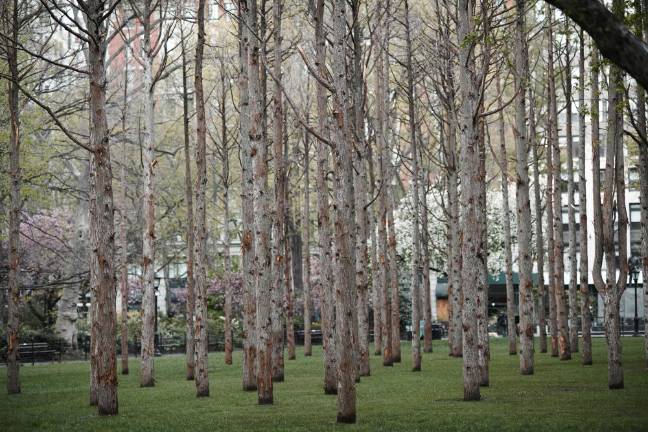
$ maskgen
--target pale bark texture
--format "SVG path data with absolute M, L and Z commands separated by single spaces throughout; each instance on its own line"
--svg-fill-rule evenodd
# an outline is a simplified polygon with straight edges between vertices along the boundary
M 546 128 L 547 132 L 545 157 L 546 161 L 546 204 L 547 257 L 548 279 L 549 321 L 549 328 L 551 340 L 550 348 L 551 350 L 550 355 L 553 357 L 558 357 L 558 337 L 555 292 L 555 275 L 554 268 L 555 264 L 554 253 L 553 206 L 553 179 L 552 138 L 551 138 L 553 127 L 552 125 L 553 119 L 551 115 L 546 115 Z M 549 103 L 548 111 L 551 112 L 553 104 Z
M 531 243 L 531 213 L 529 191 L 529 183 L 528 162 L 529 144 L 526 121 L 526 101 L 528 77 L 528 61 L 526 23 L 525 16 L 526 10 L 525 0 L 517 0 L 515 59 L 515 81 L 516 95 L 515 106 L 516 112 L 514 133 L 516 144 L 516 185 L 518 259 L 520 279 L 519 285 L 520 345 L 520 374 L 525 375 L 530 375 L 534 373 L 534 326 L 532 272 Z
M 126 204 L 127 188 L 128 188 L 125 169 L 127 156 L 126 148 L 128 140 L 124 139 L 122 143 L 122 164 L 120 176 L 121 188 L 121 200 L 119 236 L 120 250 L 120 266 L 119 285 L 121 297 L 120 326 L 121 350 L 121 370 L 123 375 L 129 375 L 128 331 L 128 303 L 129 297 L 128 274 L 128 253 L 127 230 Z M 128 111 L 129 75 L 128 70 L 125 66 L 123 78 L 123 91 L 122 133 L 126 134 L 127 127 L 126 122 Z M 125 61 L 128 65 L 128 49 L 125 49 Z
M 242 180 L 241 193 L 242 223 L 241 245 L 242 259 L 243 291 L 243 362 L 242 387 L 244 391 L 253 391 L 257 389 L 256 376 L 256 289 L 254 263 L 255 247 L 254 232 L 255 215 L 253 205 L 253 192 L 252 151 L 249 132 L 250 124 L 250 114 L 248 80 L 248 55 L 250 39 L 249 30 L 246 23 L 248 11 L 247 0 L 240 0 L 239 5 L 239 59 L 240 67 L 238 80 L 240 112 L 240 145 Z
M 230 201 L 229 197 L 230 179 L 229 152 L 226 110 L 225 112 L 227 91 L 226 77 L 223 64 L 221 59 L 221 67 L 222 97 L 220 106 L 221 110 L 221 131 L 222 153 L 221 157 L 222 169 L 222 173 L 221 177 L 223 190 L 223 234 L 222 238 L 223 244 L 223 261 L 225 285 L 224 321 L 224 362 L 228 365 L 232 364 L 233 343 L 232 316 L 233 303 L 232 280 L 232 274 L 230 230 Z
M 480 386 L 485 387 L 490 386 L 490 375 L 489 371 L 490 361 L 490 344 L 488 332 L 488 320 L 487 316 L 488 306 L 488 280 L 489 274 L 487 266 L 487 253 L 484 252 L 477 255 L 480 274 L 479 284 L 477 287 L 477 314 L 478 336 L 478 362 L 480 378 Z M 479 139 L 479 167 L 478 178 L 482 180 L 479 185 L 478 221 L 479 237 L 481 241 L 481 251 L 488 251 L 487 220 L 486 210 L 487 206 L 486 177 L 487 173 L 486 164 L 486 125 L 485 119 L 482 114 L 484 109 L 482 101 L 479 108 L 479 131 L 478 135 Z
M 639 163 L 640 185 L 641 220 L 642 232 L 641 255 L 642 260 L 641 263 L 643 279 L 645 281 L 648 279 L 648 126 L 645 107 L 646 99 L 646 94 L 645 89 L 637 88 L 637 122 L 639 131 L 645 138 L 643 145 L 639 145 Z M 648 370 L 648 282 L 643 282 L 643 289 L 644 325 L 644 343 L 645 365 Z M 642 34 L 644 41 L 648 40 L 648 0 L 637 1 L 635 3 L 637 9 L 642 11 L 643 15 L 640 23 L 642 31 L 637 33 Z
M 196 150 L 196 166 L 195 201 L 196 205 L 195 222 L 195 265 L 194 269 L 195 289 L 194 334 L 195 342 L 195 381 L 197 397 L 209 397 L 208 364 L 208 334 L 207 311 L 207 237 L 206 214 L 206 194 L 207 182 L 206 159 L 206 127 L 205 104 L 203 85 L 203 56 L 205 41 L 205 0 L 199 0 L 197 17 L 198 29 L 198 38 L 196 46 L 194 80 L 196 107 L 196 129 L 197 133 Z
M 193 195 L 191 166 L 189 104 L 188 97 L 189 93 L 188 82 L 188 62 L 186 54 L 186 47 L 183 40 L 182 49 L 182 72 L 183 94 L 183 132 L 185 179 L 185 203 L 187 210 L 187 216 L 186 221 L 187 225 L 185 234 L 186 238 L 187 267 L 186 286 L 187 293 L 186 306 L 186 337 L 185 335 L 186 347 L 185 359 L 186 367 L 186 380 L 194 380 L 195 359 L 194 328 L 195 294 L 194 281 L 194 226 Z M 184 38 L 184 32 L 180 36 Z
M 479 108 L 477 83 L 475 71 L 474 44 L 471 39 L 475 20 L 475 4 L 470 0 L 460 0 L 457 7 L 458 15 L 457 41 L 459 47 L 459 87 L 462 99 L 461 111 L 459 117 L 459 127 L 461 143 L 461 172 L 462 190 L 461 201 L 463 232 L 462 254 L 464 271 L 462 285 L 463 301 L 462 308 L 464 401 L 479 400 L 481 375 L 479 365 L 478 326 L 477 318 L 479 306 L 477 300 L 482 270 L 479 256 L 484 253 L 482 242 L 479 217 L 480 185 L 485 179 L 479 178 L 479 134 L 476 114 Z
M 390 147 L 386 162 L 388 166 L 389 173 L 386 180 L 387 198 L 388 255 L 389 259 L 389 285 L 391 292 L 391 325 L 392 357 L 394 362 L 400 363 L 401 359 L 400 320 L 400 302 L 398 280 L 398 266 L 396 244 L 397 241 L 396 236 L 394 218 L 394 213 L 395 201 L 392 180 L 395 173 L 394 167 L 391 161 L 391 149 Z
M 569 325 L 569 339 L 572 352 L 578 352 L 578 310 L 577 287 L 578 283 L 576 250 L 577 234 L 576 230 L 575 205 L 574 163 L 573 158 L 574 149 L 573 140 L 572 101 L 571 46 L 570 40 L 571 34 L 569 26 L 569 20 L 565 20 L 565 65 L 563 71 L 563 81 L 566 104 L 566 136 L 567 170 L 568 213 L 569 259 L 570 274 L 568 295 L 569 307 L 568 319 Z
M 430 254 L 429 247 L 430 245 L 428 207 L 426 197 L 429 186 L 429 172 L 422 159 L 421 161 L 423 166 L 421 179 L 422 178 L 420 198 L 422 202 L 421 211 L 421 228 L 422 238 L 421 243 L 422 265 L 423 279 L 422 277 L 424 326 L 424 344 L 423 351 L 430 354 L 433 350 L 432 335 L 432 307 L 431 296 L 436 294 L 431 294 L 430 283 Z
M 318 214 L 318 246 L 320 253 L 321 278 L 320 289 L 323 340 L 324 358 L 324 394 L 337 394 L 337 389 L 335 323 L 335 302 L 333 282 L 332 251 L 332 237 L 329 204 L 327 176 L 330 169 L 329 160 L 329 150 L 326 143 L 318 139 L 317 148 L 317 173 L 316 178 Z M 326 70 L 326 29 L 324 22 L 325 0 L 317 0 L 316 6 L 313 12 L 315 27 L 315 48 L 316 56 L 315 60 L 318 73 L 323 77 Z M 325 137 L 330 136 L 329 131 L 327 105 L 327 91 L 322 84 L 318 82 L 316 90 L 318 123 L 320 134 Z
M 545 249 L 543 227 L 543 211 L 541 195 L 540 174 L 540 158 L 537 140 L 535 105 L 535 99 L 529 90 L 529 145 L 532 151 L 533 160 L 534 194 L 535 225 L 536 245 L 536 253 L 538 282 L 537 316 L 538 320 L 540 352 L 547 353 L 546 308 L 546 288 L 544 276 L 545 262 Z
M 21 191 L 20 144 L 20 123 L 19 88 L 15 81 L 7 80 L 7 95 L 10 117 L 9 159 L 10 194 L 9 225 L 9 266 L 7 304 L 8 308 L 7 329 L 7 377 L 6 386 L 8 394 L 17 394 L 21 392 L 20 375 L 20 363 L 18 357 L 20 317 L 19 315 L 20 293 L 20 226 L 22 202 Z M 11 4 L 3 6 L 3 15 L 11 35 L 11 39 L 5 48 L 7 56 L 9 71 L 13 80 L 17 80 L 19 76 L 17 42 L 19 25 L 18 0 L 13 0 Z
M 585 157 L 586 151 L 586 130 L 585 81 L 585 45 L 584 34 L 581 29 L 579 40 L 579 83 L 578 87 L 579 109 L 579 141 L 578 145 L 579 163 L 578 175 L 579 179 L 579 237 L 580 257 L 579 268 L 580 314 L 582 338 L 581 360 L 583 365 L 592 365 L 592 347 L 591 332 L 592 318 L 590 308 L 590 299 L 588 277 L 588 229 L 586 165 Z
M 619 312 L 620 300 L 627 283 L 628 268 L 627 255 L 627 218 L 625 192 L 623 129 L 624 79 L 620 68 L 612 65 L 609 72 L 608 95 L 608 121 L 607 128 L 604 183 L 600 185 L 600 178 L 593 177 L 593 190 L 603 190 L 603 204 L 594 197 L 595 213 L 595 258 L 593 275 L 596 288 L 603 298 L 604 306 L 604 322 L 607 347 L 608 375 L 608 388 L 621 390 L 624 386 L 624 373 L 622 365 L 622 351 L 620 333 L 620 321 Z M 614 0 L 613 9 L 618 18 L 623 19 L 624 1 Z M 606 267 L 606 279 L 602 277 L 602 260 L 604 256 Z M 615 244 L 615 230 L 618 234 L 618 262 Z M 593 155 L 598 156 L 597 148 Z M 617 269 L 619 274 L 617 280 Z
M 387 94 L 386 81 L 389 75 L 389 70 L 387 46 L 388 42 L 387 33 L 387 20 L 385 11 L 383 11 L 383 17 L 378 24 L 374 34 L 375 40 L 380 49 L 377 56 L 375 83 L 377 120 L 375 133 L 378 152 L 378 163 L 380 184 L 377 201 L 377 230 L 378 256 L 377 261 L 381 269 L 379 279 L 381 330 L 382 353 L 384 366 L 393 366 L 392 339 L 392 328 L 391 299 L 389 293 L 389 283 L 390 263 L 388 258 L 387 221 L 387 190 L 389 182 L 389 149 L 386 135 L 387 129 Z
M 513 280 L 511 234 L 511 217 L 509 205 L 508 170 L 508 161 L 505 138 L 504 108 L 502 103 L 500 79 L 496 81 L 497 86 L 498 102 L 498 131 L 500 146 L 500 150 L 499 161 L 501 173 L 502 207 L 502 219 L 504 235 L 505 259 L 506 306 L 507 316 L 507 331 L 508 349 L 509 355 L 515 355 L 517 352 L 517 337 L 515 317 L 516 315 L 516 307 Z
M 88 33 L 94 36 L 88 46 L 90 134 L 91 159 L 90 180 L 90 241 L 92 253 L 90 271 L 92 298 L 91 314 L 94 340 L 91 344 L 91 376 L 94 383 L 94 393 L 99 415 L 116 415 L 118 411 L 116 351 L 115 343 L 116 325 L 116 283 L 114 263 L 115 237 L 111 162 L 106 107 L 106 72 L 105 65 L 108 25 L 106 16 L 106 4 L 98 0 L 92 0 L 86 3 L 85 11 Z
M 548 60 L 549 112 L 552 127 L 549 133 L 552 146 L 552 159 L 553 181 L 552 189 L 553 197 L 553 236 L 554 240 L 553 247 L 554 269 L 554 291 L 556 315 L 556 320 L 558 331 L 558 348 L 560 360 L 570 360 L 571 356 L 565 287 L 564 286 L 563 239 L 561 183 L 561 151 L 558 136 L 558 118 L 556 96 L 553 49 L 553 11 L 548 7 L 549 16 L 547 26 L 548 30 Z
M 142 306 L 142 326 L 140 372 L 140 387 L 151 387 L 155 385 L 154 370 L 155 344 L 155 290 L 154 286 L 155 268 L 155 207 L 154 188 L 155 148 L 154 125 L 154 110 L 153 55 L 151 43 L 152 31 L 151 1 L 145 1 L 143 5 L 142 19 L 143 29 L 143 38 L 141 50 L 141 61 L 143 65 L 143 84 L 144 98 L 143 119 L 141 133 L 142 137 L 143 175 L 144 194 L 143 199 L 144 229 L 142 236 L 143 240 L 142 273 L 143 287 Z
M 272 355 L 273 349 L 271 312 L 273 295 L 271 273 L 271 216 L 269 212 L 267 145 L 263 132 L 263 119 L 264 109 L 259 72 L 260 45 L 256 36 L 251 36 L 249 40 L 248 63 L 248 79 L 250 106 L 250 124 L 249 133 L 253 174 L 255 229 L 255 248 L 254 263 L 256 287 L 257 396 L 259 404 L 273 404 L 272 370 L 273 366 Z M 251 35 L 257 35 L 257 0 L 248 1 L 247 26 Z
M 407 58 L 406 62 L 407 78 L 408 120 L 410 143 L 410 155 L 412 159 L 412 204 L 414 212 L 412 243 L 411 293 L 412 323 L 412 371 L 421 371 L 420 324 L 421 314 L 420 310 L 421 254 L 419 216 L 421 212 L 420 197 L 420 176 L 417 143 L 414 80 L 414 74 L 412 62 L 412 50 L 411 33 L 409 17 L 409 2 L 405 0 L 405 23 Z
M 346 8 L 346 0 L 334 0 L 333 5 L 332 30 L 332 57 L 333 81 L 335 91 L 334 98 L 334 116 L 335 168 L 334 172 L 335 194 L 335 263 L 336 267 L 335 288 L 337 373 L 338 377 L 337 392 L 337 423 L 356 423 L 356 390 L 355 386 L 356 366 L 354 362 L 353 334 L 355 273 L 353 258 L 353 237 L 351 231 L 354 226 L 352 148 L 351 128 L 348 109 L 350 101 L 350 96 L 347 85 L 346 48 L 346 31 L 347 27 Z
M 276 382 L 284 381 L 284 328 L 282 320 L 284 305 L 284 292 L 289 295 L 290 287 L 284 285 L 286 242 L 286 234 L 285 221 L 287 185 L 285 169 L 284 142 L 284 124 L 283 101 L 281 86 L 282 74 L 282 40 L 281 27 L 282 1 L 276 0 L 273 2 L 274 44 L 274 56 L 273 65 L 275 81 L 275 87 L 273 97 L 273 113 L 274 117 L 273 128 L 273 141 L 275 168 L 275 215 L 273 223 L 274 231 L 274 262 L 272 268 L 272 303 L 271 310 L 272 332 L 272 379 Z
M 304 131 L 304 187 L 302 223 L 302 250 L 303 287 L 304 329 L 304 355 L 308 357 L 312 356 L 311 325 L 312 309 L 311 288 L 310 279 L 311 275 L 310 258 L 310 159 L 310 137 L 307 131 Z

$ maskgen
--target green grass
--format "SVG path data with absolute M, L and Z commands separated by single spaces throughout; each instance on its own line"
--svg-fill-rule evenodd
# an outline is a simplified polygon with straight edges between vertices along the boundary
M 608 391 L 604 341 L 597 338 L 594 345 L 594 366 L 580 366 L 578 353 L 572 361 L 563 362 L 537 352 L 535 376 L 520 376 L 517 369 L 518 357 L 507 355 L 505 340 L 492 341 L 491 387 L 482 389 L 483 400 L 478 402 L 462 402 L 461 360 L 447 357 L 446 342 L 436 342 L 435 353 L 423 355 L 423 372 L 410 372 L 409 345 L 403 345 L 403 363 L 391 368 L 383 368 L 378 357 L 372 356 L 372 377 L 363 378 L 358 386 L 357 425 L 336 426 L 336 397 L 323 395 L 321 350 L 317 347 L 312 358 L 304 358 L 299 350 L 297 360 L 286 363 L 286 382 L 275 384 L 275 406 L 256 405 L 256 393 L 240 391 L 241 352 L 235 353 L 233 366 L 224 366 L 222 353 L 210 354 L 210 398 L 196 399 L 193 383 L 184 380 L 184 359 L 180 356 L 168 356 L 155 360 L 157 380 L 156 388 L 139 388 L 138 363 L 132 359 L 130 376 L 119 376 L 119 416 L 107 418 L 97 417 L 96 409 L 87 405 L 89 365 L 84 361 L 21 367 L 22 394 L 9 396 L 4 393 L 6 376 L 3 368 L 0 378 L 0 431 L 32 431 L 41 430 L 96 431 L 134 430 L 138 431 L 269 430 L 407 430 L 470 430 L 576 430 L 593 431 L 648 430 L 648 373 L 643 366 L 643 338 L 624 338 L 625 390 Z

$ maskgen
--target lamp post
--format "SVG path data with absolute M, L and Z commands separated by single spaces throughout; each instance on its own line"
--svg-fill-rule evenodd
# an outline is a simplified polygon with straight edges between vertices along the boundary
M 154 288 L 155 308 L 155 312 L 154 335 L 154 343 L 155 347 L 154 354 L 156 356 L 161 356 L 161 353 L 159 349 L 159 344 L 158 321 L 158 305 L 159 287 L 161 278 L 156 276 L 154 279 Z
M 633 336 L 636 337 L 639 335 L 639 329 L 638 306 L 638 291 L 637 286 L 639 271 L 640 264 L 640 260 L 638 256 L 632 255 L 629 260 L 629 273 L 631 280 L 634 284 L 634 331 Z

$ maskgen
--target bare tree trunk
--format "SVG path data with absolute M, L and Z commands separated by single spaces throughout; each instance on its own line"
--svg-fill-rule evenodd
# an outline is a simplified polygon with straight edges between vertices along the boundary
M 480 386 L 485 387 L 489 386 L 490 382 L 489 368 L 490 356 L 490 344 L 488 332 L 488 281 L 489 273 L 487 265 L 487 253 L 478 254 L 478 260 L 481 275 L 477 289 L 477 313 L 478 337 L 478 363 L 480 375 Z M 479 174 L 479 178 L 484 180 L 479 185 L 479 198 L 478 211 L 479 233 L 481 244 L 480 248 L 483 252 L 488 250 L 487 220 L 486 163 L 486 124 L 485 117 L 482 115 L 484 107 L 482 101 L 479 108 Z
M 458 26 L 457 31 L 459 51 L 459 86 L 463 102 L 459 118 L 461 143 L 461 169 L 462 193 L 461 198 L 463 233 L 462 254 L 464 270 L 462 288 L 463 297 L 462 312 L 463 344 L 463 366 L 464 400 L 479 400 L 481 375 L 479 365 L 478 326 L 477 318 L 479 306 L 477 300 L 482 270 L 479 255 L 484 253 L 482 242 L 479 217 L 480 209 L 480 185 L 485 179 L 478 178 L 479 168 L 479 133 L 476 121 L 478 109 L 478 92 L 475 71 L 474 44 L 471 40 L 475 18 L 475 4 L 470 0 L 460 0 L 458 4 Z
M 532 151 L 533 161 L 534 193 L 536 247 L 537 272 L 538 276 L 538 288 L 537 313 L 539 330 L 540 348 L 540 353 L 547 353 L 546 313 L 546 288 L 544 276 L 545 250 L 543 229 L 542 225 L 543 217 L 539 166 L 540 162 L 537 139 L 535 107 L 535 97 L 529 89 L 529 145 Z
M 513 283 L 511 225 L 511 215 L 509 205 L 508 176 L 508 162 L 505 138 L 505 128 L 500 80 L 498 79 L 496 83 L 498 98 L 498 127 L 500 146 L 500 157 L 502 200 L 502 218 L 504 235 L 505 253 L 505 267 L 507 326 L 507 334 L 509 355 L 515 355 L 517 352 L 517 336 L 515 316 L 516 312 L 515 296 Z
M 255 218 L 253 203 L 253 179 L 250 134 L 250 114 L 248 80 L 248 56 L 250 41 L 250 35 L 247 26 L 247 19 L 248 9 L 247 0 L 239 0 L 239 30 L 240 45 L 239 60 L 240 64 L 239 79 L 240 128 L 240 145 L 242 180 L 241 192 L 242 222 L 242 234 L 241 242 L 242 260 L 244 317 L 243 328 L 243 362 L 242 387 L 244 391 L 253 391 L 257 389 L 256 374 L 256 288 L 254 264 L 255 249 L 254 230 Z
M 413 190 L 412 197 L 414 213 L 412 244 L 412 264 L 411 275 L 412 279 L 411 292 L 412 322 L 412 371 L 421 371 L 420 326 L 420 284 L 421 270 L 419 216 L 421 212 L 420 199 L 420 177 L 417 145 L 415 107 L 414 74 L 412 62 L 412 47 L 409 16 L 409 2 L 405 0 L 405 23 L 407 58 L 406 62 L 407 78 L 408 118 L 412 164 L 412 186 Z
M 388 258 L 387 233 L 387 190 L 389 183 L 389 149 L 386 135 L 387 127 L 387 94 L 386 81 L 389 77 L 387 25 L 387 14 L 385 9 L 375 31 L 375 39 L 380 49 L 377 55 L 376 76 L 375 75 L 377 120 L 375 133 L 378 152 L 378 163 L 380 175 L 380 188 L 378 194 L 377 227 L 378 240 L 378 262 L 381 269 L 379 279 L 379 288 L 381 304 L 381 335 L 383 359 L 383 366 L 393 366 L 392 339 L 392 325 L 391 302 L 389 291 L 389 281 L 390 263 Z
M 209 397 L 208 364 L 207 286 L 207 252 L 206 199 L 207 178 L 206 167 L 206 127 L 205 104 L 203 85 L 203 54 L 205 42 L 205 0 L 199 0 L 197 17 L 198 27 L 198 39 L 196 47 L 194 79 L 194 83 L 196 106 L 196 125 L 197 129 L 196 162 L 197 171 L 195 188 L 196 200 L 195 227 L 195 266 L 194 270 L 195 284 L 195 310 L 194 321 L 195 353 L 195 381 L 197 397 Z
M 128 301 L 129 297 L 128 274 L 128 253 L 126 208 L 127 184 L 125 169 L 127 158 L 126 148 L 127 144 L 126 136 L 123 137 L 122 148 L 121 187 L 122 193 L 120 217 L 120 225 L 119 240 L 121 249 L 120 260 L 120 282 L 121 304 L 120 321 L 121 329 L 121 367 L 123 376 L 129 374 L 128 328 Z M 129 80 L 128 67 L 124 67 L 123 84 L 124 87 L 123 92 L 122 133 L 126 135 L 127 127 L 126 121 L 128 113 L 128 102 Z M 124 53 L 125 57 L 125 64 L 128 65 L 129 60 L 128 55 L 129 51 L 128 46 Z M 184 44 L 183 46 L 183 56 L 184 54 Z
M 353 247 L 351 231 L 354 225 L 353 210 L 353 175 L 351 145 L 351 127 L 348 111 L 350 96 L 347 86 L 346 55 L 346 31 L 347 27 L 346 8 L 346 0 L 334 0 L 333 5 L 332 34 L 333 44 L 332 68 L 337 72 L 332 76 L 335 90 L 334 102 L 335 132 L 335 201 L 336 215 L 335 222 L 336 260 L 335 296 L 336 300 L 336 340 L 338 385 L 337 402 L 337 423 L 356 423 L 356 391 L 355 387 L 356 367 L 354 363 L 353 330 L 353 310 L 355 280 L 354 263 L 352 257 Z
M 448 291 L 449 333 L 448 340 L 450 357 L 463 357 L 462 318 L 461 308 L 462 302 L 462 234 L 459 211 L 459 191 L 458 187 L 459 179 L 458 158 L 456 142 L 456 130 L 457 126 L 454 113 L 447 112 L 448 123 L 446 140 L 447 144 L 446 164 L 448 185 L 448 205 L 449 209 L 448 220 L 448 238 L 450 259 Z
M 5 48 L 7 56 L 7 61 L 12 80 L 8 80 L 7 95 L 10 117 L 9 164 L 10 188 L 9 235 L 9 264 L 7 304 L 8 308 L 7 333 L 7 379 L 6 386 L 8 394 L 17 394 L 21 392 L 20 377 L 20 363 L 18 357 L 20 317 L 19 313 L 20 295 L 20 231 L 22 200 L 21 195 L 20 140 L 20 122 L 19 89 L 17 83 L 19 79 L 17 42 L 18 38 L 19 23 L 18 0 L 13 0 L 10 6 L 6 6 L 6 19 L 11 35 L 11 40 Z
M 549 13 L 548 24 L 548 72 L 550 115 L 552 128 L 549 132 L 552 144 L 553 194 L 553 232 L 554 242 L 553 246 L 554 270 L 554 292 L 558 333 L 558 342 L 559 356 L 561 360 L 571 360 L 571 355 L 567 314 L 566 294 L 564 284 L 563 241 L 561 178 L 561 151 L 558 136 L 558 118 L 556 97 L 553 46 L 553 11 L 550 6 L 546 6 Z
M 141 355 L 140 368 L 140 387 L 151 387 L 155 385 L 154 368 L 155 340 L 155 298 L 156 294 L 154 286 L 155 266 L 155 209 L 154 186 L 155 149 L 154 126 L 154 106 L 153 57 L 151 43 L 151 2 L 146 0 L 143 9 L 143 41 L 141 49 L 141 56 L 143 65 L 144 115 L 143 127 L 141 132 L 143 144 L 143 181 L 144 187 L 143 208 L 144 220 L 142 268 L 143 285 L 142 314 Z
M 591 108 L 590 107 L 591 127 L 592 167 L 592 190 L 601 190 L 600 149 L 600 93 L 599 76 L 601 64 L 600 63 L 598 50 L 592 41 L 590 48 L 591 53 L 590 66 Z M 601 274 L 603 255 L 603 239 L 601 193 L 595 193 L 592 195 L 593 203 L 593 221 L 595 244 L 592 274 L 597 292 L 604 284 L 603 279 L 596 276 Z
M 532 272 L 531 245 L 531 214 L 529 192 L 529 184 L 528 163 L 529 143 L 526 122 L 526 100 L 528 80 L 528 60 L 526 22 L 525 18 L 526 10 L 525 0 L 517 0 L 515 65 L 516 109 L 516 125 L 514 133 L 516 139 L 517 179 L 516 197 L 517 211 L 518 261 L 520 270 L 519 295 L 520 333 L 520 371 L 522 375 L 530 375 L 534 373 L 534 333 Z
M 328 147 L 326 143 L 318 140 L 317 147 L 317 174 L 316 178 L 318 214 L 318 247 L 320 251 L 321 280 L 320 289 L 324 358 L 325 369 L 324 378 L 324 394 L 337 394 L 337 388 L 335 334 L 335 312 L 332 263 L 333 259 L 331 248 L 332 234 L 329 207 L 327 177 L 329 170 Z M 324 22 L 325 0 L 317 0 L 316 8 L 313 12 L 315 25 L 315 38 L 316 64 L 318 73 L 323 77 L 326 70 L 326 38 Z M 316 89 L 317 97 L 318 129 L 323 136 L 328 137 L 329 133 L 326 94 L 327 90 L 319 82 Z
M 372 302 L 373 324 L 374 355 L 378 356 L 382 355 L 382 338 L 381 289 L 380 279 L 381 267 L 378 258 L 378 240 L 376 231 L 378 222 L 377 215 L 377 210 L 374 203 L 371 203 L 369 214 L 370 250 L 371 272 L 371 296 Z M 376 197 L 375 182 L 374 155 L 371 146 L 367 145 L 367 156 L 370 180 L 369 181 L 369 197 Z
M 271 318 L 272 324 L 272 378 L 276 383 L 284 380 L 283 352 L 284 348 L 284 328 L 282 320 L 284 305 L 284 291 L 289 295 L 290 287 L 284 285 L 286 242 L 285 214 L 286 210 L 286 176 L 284 163 L 285 159 L 284 150 L 284 123 L 283 102 L 281 86 L 282 74 L 282 50 L 281 46 L 282 40 L 281 27 L 283 6 L 281 0 L 275 0 L 273 4 L 274 42 L 274 56 L 273 67 L 276 80 L 273 97 L 274 115 L 274 136 L 273 140 L 275 167 L 275 209 L 274 232 L 274 248 L 275 252 L 273 274 Z
M 422 176 L 421 201 L 422 199 L 421 220 L 422 241 L 421 244 L 422 255 L 423 285 L 422 283 L 424 305 L 423 309 L 424 317 L 424 346 L 423 351 L 430 354 L 433 350 L 432 339 L 432 309 L 430 276 L 430 259 L 429 242 L 430 244 L 429 232 L 427 194 L 429 187 L 429 172 L 422 159 L 421 163 L 424 164 Z M 419 136 L 421 135 L 419 130 Z
M 264 109 L 260 83 L 259 58 L 260 52 L 259 41 L 255 36 L 249 38 L 248 67 L 248 80 L 251 109 L 251 118 L 249 131 L 253 171 L 254 199 L 255 227 L 255 253 L 254 262 L 256 277 L 256 326 L 257 348 L 257 391 L 259 404 L 273 404 L 273 387 L 272 383 L 273 367 L 272 355 L 273 349 L 272 326 L 271 312 L 273 295 L 271 273 L 271 246 L 270 242 L 271 218 L 268 200 L 268 188 L 267 143 L 264 139 L 263 128 L 263 119 Z M 257 28 L 257 0 L 250 0 L 247 18 L 247 26 L 251 35 L 255 35 Z
M 387 160 L 389 172 L 386 185 L 387 191 L 387 216 L 388 238 L 389 274 L 389 282 L 391 293 L 391 308 L 392 356 L 394 362 L 400 363 L 401 359 L 400 326 L 400 302 L 398 280 L 398 265 L 396 247 L 396 237 L 394 219 L 394 214 L 395 201 L 392 183 L 392 179 L 395 174 L 394 166 L 391 161 L 391 150 L 390 148 Z
M 311 327 L 312 307 L 310 278 L 311 274 L 310 263 L 310 169 L 310 137 L 307 131 L 304 131 L 304 196 L 302 222 L 302 232 L 303 250 L 302 255 L 304 302 L 303 306 L 304 310 L 304 355 L 308 357 L 312 356 Z
M 572 97 L 571 50 L 569 20 L 565 19 L 565 52 L 564 85 L 566 104 L 566 131 L 567 145 L 566 149 L 567 153 L 568 197 L 568 224 L 569 246 L 570 279 L 568 292 L 569 310 L 569 339 L 572 352 L 578 352 L 578 314 L 577 287 L 578 283 L 577 270 L 576 248 L 577 236 L 576 230 L 575 207 L 574 164 L 573 159 L 573 132 L 572 109 Z
M 549 291 L 548 295 L 549 301 L 549 325 L 551 340 L 551 357 L 558 357 L 558 338 L 556 306 L 555 287 L 555 273 L 554 268 L 555 264 L 554 251 L 553 210 L 553 176 L 552 139 L 551 137 L 553 128 L 552 124 L 553 120 L 551 115 L 547 115 L 546 124 L 547 135 L 546 142 L 546 207 L 547 215 L 546 219 L 547 229 L 547 239 L 548 283 Z M 551 113 L 552 107 L 551 101 L 547 110 Z
M 584 33 L 580 29 L 579 42 L 579 83 L 578 87 L 579 101 L 579 183 L 579 229 L 580 263 L 579 282 L 581 314 L 582 346 L 581 357 L 583 365 L 592 365 L 592 359 L 591 323 L 590 298 L 588 279 L 588 229 L 587 206 L 586 162 L 585 157 L 586 152 L 585 91 L 585 40 Z
M 230 169 L 229 162 L 230 150 L 228 142 L 227 117 L 226 109 L 228 86 L 224 62 L 222 56 L 220 60 L 221 70 L 221 99 L 220 103 L 221 127 L 222 159 L 223 207 L 224 218 L 223 229 L 223 253 L 225 286 L 224 323 L 224 362 L 228 365 L 232 365 L 233 342 L 232 319 L 233 296 L 232 289 L 232 275 L 230 243 L 230 202 L 229 198 L 230 178 Z
M 296 236 L 294 234 L 294 228 L 289 218 L 285 228 L 287 228 L 286 235 L 287 240 L 285 243 L 285 267 L 284 265 L 285 293 L 284 297 L 286 320 L 286 341 L 289 360 L 296 360 L 294 329 L 294 314 L 293 301 L 295 289 L 295 277 L 298 277 L 296 273 L 294 259 L 300 259 L 294 256 L 295 247 L 294 242 Z M 290 216 L 290 195 L 287 194 L 286 214 Z M 284 151 L 287 152 L 287 146 Z M 283 340 L 280 341 L 283 345 Z
M 92 262 L 90 268 L 90 276 L 93 307 L 91 309 L 93 342 L 91 344 L 91 401 L 96 401 L 99 415 L 114 415 L 118 414 L 116 351 L 115 343 L 116 325 L 116 281 L 114 267 L 114 210 L 112 184 L 112 174 L 106 108 L 106 78 L 105 61 L 107 45 L 107 31 L 106 4 L 98 0 L 92 0 L 86 3 L 85 12 L 88 33 L 94 36 L 88 45 L 90 131 L 91 129 L 90 145 L 92 149 L 90 175 L 90 238 L 92 254 Z

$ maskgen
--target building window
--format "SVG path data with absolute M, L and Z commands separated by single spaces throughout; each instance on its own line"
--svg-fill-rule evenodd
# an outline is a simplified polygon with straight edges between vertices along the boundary
M 628 188 L 634 190 L 638 190 L 639 186 L 639 172 L 637 167 L 630 167 L 628 170 Z

